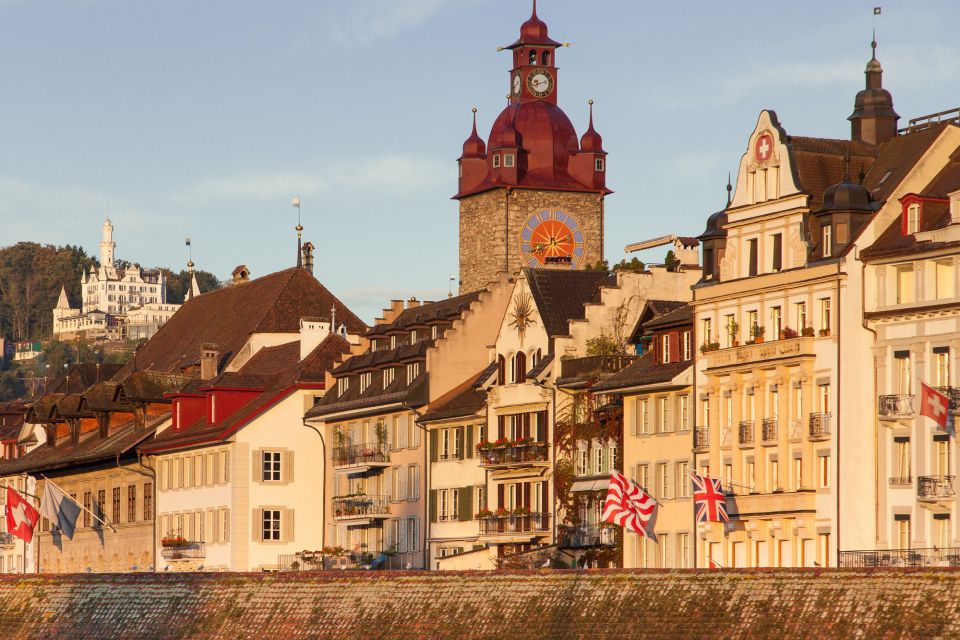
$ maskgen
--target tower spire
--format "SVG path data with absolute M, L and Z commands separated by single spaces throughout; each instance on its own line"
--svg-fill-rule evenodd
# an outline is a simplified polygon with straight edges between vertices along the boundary
M 297 235 L 297 247 L 296 268 L 303 268 L 302 251 L 302 233 L 303 227 L 301 223 L 300 211 L 301 201 L 299 195 L 298 197 L 293 198 L 291 204 L 298 210 L 298 223 L 295 228 Z
M 882 83 L 883 68 L 876 54 L 877 47 L 876 28 L 874 23 L 871 44 L 871 57 L 865 67 L 865 88 L 856 94 L 854 110 L 848 119 L 851 123 L 851 137 L 853 141 L 873 145 L 878 145 L 896 136 L 899 116 L 894 110 L 892 97 L 889 91 L 885 90 Z M 880 14 L 875 8 L 874 16 Z
M 726 187 L 727 195 L 727 200 L 726 207 L 729 208 L 732 200 L 732 190 L 731 175 L 728 171 L 728 179 Z

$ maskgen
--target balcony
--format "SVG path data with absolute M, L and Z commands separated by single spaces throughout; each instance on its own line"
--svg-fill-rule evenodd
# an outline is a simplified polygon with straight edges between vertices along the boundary
M 489 469 L 519 467 L 534 465 L 549 464 L 549 445 L 545 443 L 532 443 L 514 443 L 504 446 L 497 446 L 492 443 L 479 443 L 476 451 L 481 467 Z
M 762 440 L 761 441 L 764 446 L 768 446 L 775 445 L 778 440 L 778 418 L 765 418 L 762 422 L 761 436 Z
M 769 361 L 801 357 L 815 357 L 815 339 L 812 335 L 799 337 L 715 350 L 706 352 L 708 369 L 714 369 L 752 365 Z
M 596 377 L 600 374 L 608 374 L 615 373 L 628 366 L 640 358 L 639 356 L 617 355 L 600 355 L 575 358 L 561 359 L 561 371 L 560 378 L 567 379 L 587 378 Z
M 951 412 L 960 412 L 960 388 L 954 387 L 945 386 L 941 387 L 936 387 L 936 390 L 949 398 L 949 407 Z
M 338 521 L 369 521 L 388 518 L 390 514 L 390 496 L 358 494 L 360 495 L 333 497 L 334 519 Z
M 947 499 L 951 499 L 955 496 L 954 483 L 954 476 L 950 475 L 935 475 L 931 476 L 918 476 L 917 481 L 917 499 L 922 502 L 936 502 Z
M 709 449 L 709 427 L 696 427 L 694 430 L 694 451 L 697 453 L 706 453 Z
M 204 559 L 206 555 L 204 542 L 189 541 L 178 545 L 164 546 L 161 550 L 161 556 L 166 560 L 173 561 Z
M 910 476 L 895 476 L 888 479 L 889 487 L 893 489 L 911 488 L 913 484 L 913 478 Z
M 581 548 L 612 547 L 616 545 L 615 536 L 615 529 L 609 526 L 594 524 L 583 524 L 570 526 L 559 526 L 557 536 L 557 546 L 561 548 L 569 548 L 576 549 Z
M 818 441 L 829 440 L 831 433 L 830 425 L 831 419 L 831 414 L 820 412 L 818 413 L 811 413 L 809 416 L 809 438 L 813 441 Z
M 768 517 L 783 514 L 816 513 L 816 493 L 812 491 L 800 491 L 796 492 L 785 492 L 746 494 L 738 494 L 727 499 L 726 503 L 730 517 Z
M 8 532 L 0 532 L 0 548 L 10 547 L 15 546 L 17 538 L 12 534 Z
M 390 455 L 386 443 L 371 443 L 334 447 L 332 458 L 334 468 L 338 470 L 347 470 L 361 473 L 376 468 L 382 468 L 390 465 Z
M 741 447 L 749 447 L 753 445 L 754 437 L 754 425 L 753 421 L 742 421 L 739 423 L 738 436 L 738 442 Z
M 504 542 L 509 542 L 514 539 L 521 537 L 527 539 L 550 532 L 550 517 L 548 513 L 531 513 L 523 515 L 498 515 L 478 517 L 479 534 L 483 536 L 502 537 Z
M 839 551 L 839 566 L 843 568 L 888 567 L 960 567 L 960 548 L 933 548 L 874 550 Z
M 883 395 L 879 396 L 878 409 L 879 416 L 881 421 L 890 421 L 895 422 L 902 419 L 913 417 L 914 413 L 913 402 L 914 404 L 914 395 L 910 394 L 894 394 L 892 395 Z

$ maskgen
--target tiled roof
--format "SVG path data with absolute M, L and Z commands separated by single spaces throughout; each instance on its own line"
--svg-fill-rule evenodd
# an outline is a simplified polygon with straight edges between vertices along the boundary
M 262 573 L 168 573 L 3 575 L 0 579 L 0 602 L 6 639 L 65 638 L 84 640 L 115 638 L 280 639 L 286 640 L 375 638 L 382 640 L 430 639 L 435 640 L 608 640 L 630 638 L 803 638 L 807 640 L 846 638 L 960 638 L 960 573 L 952 568 L 702 570 L 462 571 L 338 571 Z
M 822 203 L 823 195 L 827 188 L 841 181 L 845 172 L 845 154 L 850 153 L 850 171 L 855 174 L 862 169 L 866 171 L 872 165 L 878 149 L 852 141 L 798 136 L 788 136 L 788 143 L 792 151 L 793 165 L 801 189 L 811 196 L 811 210 L 818 210 Z
M 876 161 L 871 166 L 862 184 L 870 190 L 875 201 L 884 202 L 944 130 L 949 125 L 944 123 L 935 125 L 913 133 L 896 137 L 883 143 Z
M 554 354 L 549 354 L 542 357 L 538 363 L 534 365 L 532 369 L 525 376 L 530 379 L 536 379 L 550 366 L 554 359 Z
M 657 362 L 652 351 L 647 353 L 638 360 L 594 386 L 593 391 L 608 391 L 637 386 L 668 383 L 693 365 L 691 361 L 684 361 L 666 364 Z
M 533 297 L 545 328 L 549 336 L 568 335 L 568 321 L 576 319 L 583 319 L 585 315 L 584 304 L 593 300 L 598 293 L 601 285 L 615 286 L 616 276 L 605 271 L 538 269 L 524 268 L 524 271 Z
M 372 376 L 371 385 L 361 393 L 358 385 L 355 381 L 343 395 L 337 396 L 334 389 L 329 390 L 320 402 L 307 412 L 306 418 L 317 418 L 341 412 L 375 408 L 381 406 L 400 403 L 407 407 L 416 408 L 425 405 L 428 400 L 428 373 L 421 370 L 420 374 L 407 385 L 405 371 L 398 372 L 393 381 L 383 390 L 382 385 L 382 376 Z
M 46 385 L 45 393 L 55 394 L 64 394 L 81 393 L 98 382 L 109 380 L 121 369 L 123 365 L 115 364 L 84 363 L 71 365 L 63 375 Z
M 390 323 L 375 325 L 368 332 L 366 337 L 387 336 L 391 331 L 431 324 L 441 321 L 451 321 L 459 317 L 474 301 L 478 300 L 482 291 L 476 291 L 470 293 L 434 302 L 429 302 L 404 310 Z
M 643 324 L 643 329 L 653 329 L 669 327 L 685 324 L 691 324 L 693 320 L 693 308 L 691 304 L 682 302 L 675 308 L 652 318 Z
M 122 385 L 122 396 L 130 401 L 143 402 L 163 402 L 166 394 L 183 387 L 191 378 L 183 375 L 153 371 L 137 371 L 125 379 Z
M 190 300 L 143 346 L 115 378 L 121 381 L 135 371 L 148 370 L 177 373 L 186 365 L 196 363 L 202 344 L 214 343 L 221 352 L 221 366 L 234 357 L 253 333 L 299 333 L 301 317 L 329 315 L 332 306 L 336 308 L 337 324 L 344 323 L 349 333 L 362 334 L 367 330 L 366 325 L 320 283 L 304 269 L 292 268 L 253 280 L 206 293 Z
M 452 390 L 435 400 L 420 420 L 422 422 L 431 422 L 448 419 L 473 416 L 486 406 L 487 391 L 480 384 L 490 376 L 490 366 L 477 375 L 472 376 Z M 497 366 L 496 362 L 492 363 L 494 371 Z

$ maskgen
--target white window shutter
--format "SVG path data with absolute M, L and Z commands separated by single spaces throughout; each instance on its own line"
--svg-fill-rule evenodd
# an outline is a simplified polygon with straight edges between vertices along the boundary
M 258 542 L 262 541 L 263 521 L 262 509 L 256 508 L 252 510 L 252 539 L 254 542 Z
M 259 483 L 263 481 L 263 477 L 262 450 L 257 449 L 252 452 L 251 470 L 253 481 Z
M 281 540 L 284 542 L 291 542 L 295 540 L 294 517 L 294 509 L 282 509 L 281 532 Z
M 221 538 L 222 542 L 229 542 L 230 538 L 230 509 L 225 507 L 222 512 Z
M 671 463 L 667 463 L 667 470 L 666 475 L 667 481 L 667 485 L 665 488 L 665 493 L 664 497 L 669 499 L 674 497 L 674 465 Z
M 294 481 L 294 451 L 290 450 L 283 452 L 281 466 L 281 476 L 286 484 Z

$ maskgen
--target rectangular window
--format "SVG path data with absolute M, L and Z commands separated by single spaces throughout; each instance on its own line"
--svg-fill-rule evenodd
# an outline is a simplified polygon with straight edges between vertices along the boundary
M 84 509 L 83 516 L 83 527 L 91 527 L 91 511 L 93 507 L 92 498 L 92 493 L 89 491 L 85 491 L 83 498 L 83 505 Z
M 514 158 L 515 158 L 514 154 L 504 154 L 504 167 L 514 167 Z
M 897 379 L 897 388 L 899 394 L 908 395 L 912 394 L 912 370 L 910 352 L 905 350 L 895 352 L 896 371 Z
M 416 379 L 419 374 L 420 363 L 417 362 L 406 365 L 407 381 L 408 385 L 412 383 L 414 379 Z
M 779 464 L 777 458 L 770 458 L 768 467 L 769 471 L 768 488 L 769 491 L 775 491 L 780 488 L 779 477 Z
M 274 481 L 279 482 L 281 479 L 281 452 L 277 451 L 264 451 L 262 454 L 262 474 L 261 481 L 268 482 Z
M 136 522 L 136 518 L 137 510 L 136 512 L 137 498 L 137 485 L 129 485 L 127 488 L 127 522 Z
M 934 436 L 935 440 L 935 457 L 934 462 L 936 475 L 945 476 L 952 475 L 950 469 L 950 442 L 947 436 L 939 436 Z
M 682 357 L 684 361 L 692 360 L 693 356 L 691 331 L 683 331 L 681 334 L 681 341 Z
M 687 533 L 680 533 L 676 536 L 677 538 L 678 568 L 686 569 L 691 567 L 691 548 L 690 535 Z
M 659 431 L 661 433 L 672 432 L 673 430 L 672 426 L 670 423 L 668 407 L 668 397 L 662 397 L 658 399 L 660 420 Z
M 662 334 L 661 337 L 660 348 L 661 362 L 665 364 L 669 363 L 671 355 L 670 352 L 670 339 L 668 334 Z
M 116 487 L 112 489 L 112 506 L 111 519 L 112 523 L 120 523 L 121 503 L 121 487 Z
M 153 513 L 153 483 L 145 483 L 143 486 L 143 519 L 148 522 L 152 520 L 154 516 Z
M 832 227 L 829 223 L 822 227 L 822 257 L 827 258 L 832 256 Z
M 915 203 L 908 206 L 907 213 L 907 234 L 916 234 L 919 230 L 920 205 Z
M 936 384 L 940 387 L 949 387 L 950 383 L 949 348 L 944 346 L 943 350 L 934 349 L 935 364 L 936 370 Z
M 360 393 L 363 393 L 370 385 L 372 381 L 372 372 L 366 372 L 361 374 L 360 375 L 359 379 L 360 389 Z
M 895 514 L 894 516 L 898 549 L 910 549 L 912 545 L 911 542 L 911 523 L 909 514 Z
M 749 263 L 748 268 L 748 276 L 756 276 L 758 272 L 758 240 L 756 238 L 748 240 Z
M 266 541 L 279 541 L 281 538 L 281 514 L 280 510 L 263 509 L 262 512 L 262 539 Z
M 690 430 L 689 417 L 689 402 L 690 398 L 687 394 L 679 397 L 679 404 L 680 426 L 680 430 Z
M 795 303 L 796 328 L 799 334 L 807 325 L 807 319 L 806 306 L 805 302 Z
M 801 457 L 794 457 L 793 474 L 793 481 L 794 479 L 793 487 L 794 491 L 800 491 L 803 487 L 803 465 Z
M 440 490 L 437 492 L 438 496 L 438 520 L 443 521 L 447 519 L 448 499 L 448 490 Z
M 407 494 L 408 500 L 414 501 L 419 500 L 419 468 L 417 464 L 408 465 L 407 472 Z
M 778 233 L 772 235 L 772 271 L 777 272 L 782 269 L 782 234 Z
M 645 490 L 647 490 L 649 483 L 649 469 L 648 465 L 638 465 L 637 481 L 640 486 Z
M 588 471 L 588 452 L 585 448 L 577 450 L 577 475 L 582 476 L 587 475 Z
M 677 481 L 676 486 L 679 487 L 678 498 L 686 498 L 690 497 L 691 483 L 689 473 L 689 462 L 679 462 L 677 465 Z
M 702 344 L 709 344 L 712 340 L 712 323 L 711 318 L 703 318 L 701 321 L 701 330 L 702 334 L 701 339 Z
M 830 298 L 822 298 L 820 301 L 821 305 L 820 324 L 821 335 L 829 335 L 831 328 L 831 302 Z
M 934 529 L 933 531 L 934 545 L 941 549 L 950 547 L 950 515 L 946 513 L 933 514 L 933 521 Z
M 910 455 L 910 437 L 894 437 L 894 477 L 898 479 L 901 483 L 905 483 L 911 478 Z
M 779 339 L 782 328 L 782 321 L 781 306 L 775 306 L 771 308 L 771 332 L 770 334 L 772 339 Z
M 733 346 L 733 341 L 738 339 L 736 332 L 736 325 L 733 314 L 726 314 L 724 323 L 726 338 L 726 347 L 730 347 Z
M 914 271 L 911 264 L 906 266 L 900 266 L 896 268 L 896 274 L 897 294 L 896 299 L 898 304 L 910 303 L 914 302 Z
M 602 447 L 597 447 L 593 449 L 594 469 L 594 474 L 600 474 L 604 472 L 604 452 Z
M 643 399 L 640 403 L 641 407 L 640 416 L 640 434 L 649 434 L 650 432 L 649 413 L 650 415 L 649 406 L 649 399 Z
M 753 338 L 753 328 L 759 326 L 758 318 L 759 320 L 759 312 L 756 310 L 751 310 L 747 312 L 747 325 L 744 329 L 745 333 L 745 340 L 749 340 Z
M 828 488 L 830 485 L 830 455 L 818 455 L 818 488 Z
M 386 389 L 394 380 L 395 372 L 395 368 L 391 367 L 387 367 L 382 371 L 383 381 L 383 388 Z
M 344 394 L 348 390 L 349 386 L 349 378 L 345 376 L 337 379 L 337 395 L 340 396 Z
M 954 266 L 952 260 L 942 260 L 935 263 L 936 291 L 936 298 L 941 299 L 951 298 L 955 296 L 954 286 Z

